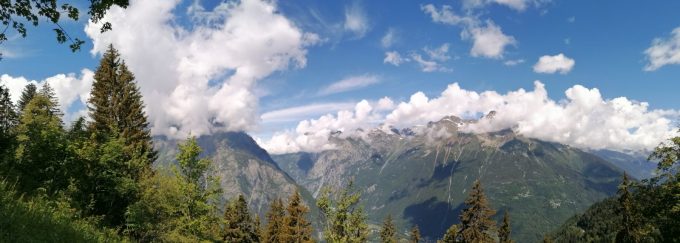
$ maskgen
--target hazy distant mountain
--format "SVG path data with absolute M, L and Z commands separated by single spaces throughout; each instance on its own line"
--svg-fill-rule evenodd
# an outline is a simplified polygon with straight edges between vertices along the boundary
M 592 153 L 597 155 L 606 160 L 611 162 L 618 167 L 625 171 L 630 175 L 639 180 L 647 179 L 653 176 L 655 171 L 657 167 L 657 164 L 649 161 L 647 159 L 648 154 L 642 154 L 638 153 L 630 154 L 614 151 L 608 150 L 599 150 L 597 151 L 592 151 Z
M 250 136 L 242 132 L 226 132 L 207 136 L 202 136 L 197 139 L 199 144 L 204 150 L 203 154 L 213 161 L 213 171 L 220 179 L 220 184 L 224 192 L 224 199 L 230 199 L 241 194 L 247 198 L 250 209 L 262 216 L 268 209 L 270 202 L 277 197 L 287 198 L 294 192 L 297 185 L 286 173 L 279 169 L 266 151 L 257 145 Z M 177 151 L 177 140 L 169 140 L 163 137 L 156 137 L 155 142 L 156 147 L 159 151 L 160 157 L 158 161 L 167 163 L 172 162 Z M 303 195 L 312 206 L 314 204 L 309 194 L 301 187 Z
M 458 126 L 467 122 L 455 117 L 447 117 L 426 127 L 400 130 L 395 129 L 387 130 L 375 129 L 358 138 L 337 132 L 329 139 L 337 149 L 314 153 L 295 153 L 272 156 L 282 169 L 316 196 L 322 186 L 340 187 L 352 178 L 363 191 L 362 202 L 369 215 L 370 223 L 379 224 L 388 213 L 394 216 L 401 233 L 405 233 L 412 225 L 417 224 L 424 236 L 433 240 L 443 235 L 448 226 L 459 221 L 458 216 L 463 207 L 462 203 L 475 180 L 480 179 L 493 207 L 498 210 L 497 219 L 501 217 L 503 210 L 510 210 L 514 239 L 518 242 L 535 242 L 542 238 L 543 234 L 558 227 L 571 216 L 586 209 L 591 204 L 615 193 L 623 171 L 598 156 L 569 146 L 522 137 L 509 130 L 484 134 L 459 133 Z

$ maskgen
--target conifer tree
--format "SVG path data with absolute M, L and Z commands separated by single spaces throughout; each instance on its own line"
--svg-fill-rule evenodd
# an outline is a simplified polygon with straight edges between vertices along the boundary
M 639 234 L 638 218 L 635 213 L 634 202 L 631 194 L 628 188 L 630 186 L 630 182 L 626 172 L 624 171 L 623 180 L 619 187 L 617 194 L 619 195 L 618 202 L 619 204 L 618 213 L 621 217 L 621 229 L 616 235 L 616 242 L 627 242 L 636 243 L 641 241 L 641 238 Z
M 300 243 L 309 243 L 314 242 L 312 235 L 313 230 L 311 224 L 306 217 L 309 211 L 308 207 L 304 205 L 300 194 L 297 189 L 291 196 L 288 201 L 288 205 L 286 209 L 287 213 L 284 221 L 285 225 L 283 242 Z
M 18 174 L 16 175 L 20 180 L 19 186 L 25 192 L 29 192 L 40 187 L 45 187 L 50 192 L 64 187 L 64 183 L 67 179 L 63 175 L 59 175 L 59 170 L 65 169 L 63 165 L 65 152 L 64 132 L 61 123 L 61 119 L 51 112 L 55 109 L 59 110 L 48 98 L 38 93 L 27 105 L 21 117 L 21 121 L 17 128 L 17 140 L 18 146 L 16 150 L 16 163 L 13 167 Z
M 247 204 L 242 194 L 238 198 L 227 205 L 225 211 L 224 216 L 226 223 L 223 230 L 222 237 L 225 242 L 240 242 L 245 243 L 260 242 L 253 220 L 250 215 L 247 208 Z
M 443 239 L 436 241 L 439 243 L 455 243 L 460 242 L 460 235 L 459 230 L 460 232 L 460 227 L 458 224 L 454 224 L 449 227 L 442 238 Z
M 50 82 L 44 82 L 38 93 L 39 94 L 49 99 L 53 106 L 50 110 L 51 115 L 59 116 L 59 117 L 63 116 L 59 108 L 59 103 L 58 99 L 54 90 L 49 83 Z
M 24 110 L 26 106 L 33 98 L 37 92 L 37 87 L 34 83 L 29 83 L 29 84 L 25 86 L 19 99 L 17 103 L 17 109 L 18 113 L 20 113 Z
M 270 208 L 266 215 L 267 223 L 262 242 L 266 243 L 285 242 L 284 239 L 285 222 L 284 221 L 286 216 L 282 200 L 278 198 L 271 203 Z
M 396 229 L 391 215 L 388 215 L 384 221 L 380 232 L 380 239 L 382 243 L 395 243 L 397 242 L 396 235 Z
M 10 98 L 9 90 L 3 86 L 0 86 L 0 175 L 7 175 L 9 172 L 9 164 L 13 159 L 13 154 L 16 143 L 16 137 L 15 139 L 14 129 L 18 121 L 17 113 L 15 112 L 13 103 Z
M 419 228 L 417 225 L 414 225 L 411 230 L 410 237 L 409 243 L 419 243 L 421 240 L 421 236 Z
M 150 164 L 158 157 L 153 148 L 148 123 L 145 113 L 141 94 L 135 83 L 135 77 L 129 70 L 124 62 L 120 60 L 120 56 L 111 44 L 103 56 L 95 73 L 89 104 L 90 116 L 92 118 L 91 131 L 95 133 L 100 142 L 114 134 L 123 137 L 130 157 L 145 157 L 144 163 Z
M 488 201 L 484 193 L 479 180 L 476 180 L 468 197 L 465 201 L 465 204 L 469 206 L 463 211 L 460 217 L 461 223 L 461 235 L 464 242 L 493 242 L 493 237 L 488 233 L 495 228 L 495 223 L 491 218 L 496 212 L 488 206 Z
M 510 236 L 511 234 L 510 222 L 509 217 L 507 210 L 506 210 L 504 214 L 503 221 L 502 225 L 499 230 L 499 239 L 500 243 L 514 243 Z
M 326 241 L 332 243 L 348 242 L 352 243 L 357 242 L 366 242 L 368 234 L 368 228 L 365 215 L 362 208 L 357 205 L 361 196 L 359 192 L 354 192 L 353 182 L 351 180 L 347 187 L 341 191 L 336 200 L 331 199 L 330 189 L 326 188 L 323 190 L 317 200 L 317 205 L 321 211 L 326 220 L 325 228 L 323 236 Z

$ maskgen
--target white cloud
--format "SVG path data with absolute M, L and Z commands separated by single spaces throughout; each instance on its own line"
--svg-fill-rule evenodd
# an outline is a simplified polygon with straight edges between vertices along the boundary
M 393 28 L 389 28 L 388 30 L 382 38 L 381 41 L 381 46 L 384 48 L 389 48 L 396 43 L 397 39 L 398 39 L 396 30 Z
M 417 63 L 418 63 L 420 67 L 423 72 L 431 72 L 438 71 L 445 72 L 452 71 L 448 68 L 444 67 L 440 64 L 437 62 L 433 60 L 428 60 L 424 59 L 421 55 L 416 53 L 412 53 L 411 55 L 411 59 Z
M 565 74 L 570 72 L 573 68 L 575 64 L 575 60 L 568 57 L 561 53 L 553 56 L 545 55 L 539 58 L 538 62 L 533 66 L 533 71 L 537 73 L 545 73 L 552 74 L 558 72 L 561 74 Z
M 86 107 L 76 111 L 71 111 L 71 107 L 78 103 L 86 104 L 89 98 L 92 84 L 94 77 L 94 73 L 88 69 L 83 69 L 78 77 L 75 73 L 63 74 L 58 74 L 40 81 L 32 80 L 28 80 L 23 77 L 13 77 L 6 74 L 0 75 L 0 85 L 4 85 L 9 89 L 12 101 L 16 104 L 21 95 L 25 86 L 30 83 L 34 84 L 40 89 L 45 83 L 49 83 L 54 90 L 56 95 L 59 100 L 60 108 L 64 114 L 64 119 L 67 123 L 80 116 L 86 115 L 87 111 Z
M 426 54 L 430 57 L 430 59 L 437 61 L 446 61 L 450 59 L 450 57 L 448 54 L 449 49 L 449 45 L 448 43 L 444 43 L 440 47 L 433 49 L 428 48 L 430 47 L 426 47 L 423 49 Z
M 515 38 L 503 33 L 501 27 L 497 26 L 492 20 L 480 21 L 478 16 L 473 15 L 461 16 L 454 13 L 452 7 L 448 5 L 443 5 L 439 10 L 433 4 L 428 4 L 421 7 L 421 10 L 430 15 L 433 22 L 451 25 L 461 26 L 463 29 L 460 34 L 462 40 L 470 40 L 474 43 L 469 53 L 474 57 L 483 57 L 495 59 L 502 59 L 505 49 L 509 46 L 516 46 L 517 42 Z
M 374 108 L 380 106 L 366 101 L 359 102 L 353 110 L 340 111 L 335 115 L 325 115 L 317 119 L 305 120 L 299 123 L 296 129 L 277 133 L 268 141 L 259 141 L 264 148 L 273 153 L 281 153 L 301 151 L 317 151 L 333 148 L 328 141 L 329 135 L 332 131 L 342 131 L 344 136 L 364 136 L 357 129 L 367 131 L 380 123 L 384 123 L 384 127 L 394 126 L 404 128 L 438 120 L 445 116 L 454 115 L 461 117 L 478 117 L 491 111 L 498 111 L 493 119 L 485 119 L 460 128 L 469 132 L 488 132 L 510 128 L 527 137 L 562 143 L 586 149 L 609 149 L 621 151 L 642 151 L 651 149 L 669 137 L 677 133 L 672 121 L 680 118 L 680 112 L 675 110 L 650 110 L 647 103 L 634 101 L 623 97 L 604 99 L 597 88 L 589 89 L 580 85 L 575 85 L 565 91 L 566 99 L 557 101 L 550 98 L 543 84 L 536 80 L 533 92 L 521 89 L 503 94 L 494 91 L 476 92 L 463 89 L 456 83 L 449 85 L 438 97 L 430 98 L 421 92 L 414 93 L 409 100 L 398 104 L 393 109 L 384 111 Z
M 385 57 L 383 61 L 384 63 L 388 63 L 394 65 L 394 66 L 398 66 L 403 63 L 409 61 L 408 58 L 402 58 L 402 56 L 396 51 L 389 51 L 385 53 Z
M 499 26 L 495 25 L 492 21 L 488 20 L 485 25 L 475 26 L 469 28 L 461 34 L 463 39 L 472 39 L 473 43 L 473 46 L 469 53 L 474 57 L 484 57 L 496 59 L 502 58 L 506 47 L 509 46 L 515 46 L 517 42 L 514 37 L 510 36 L 504 34 Z
M 353 76 L 345 78 L 330 85 L 319 91 L 318 95 L 326 95 L 344 92 L 362 88 L 375 84 L 379 83 L 381 81 L 379 77 L 375 75 L 364 74 L 364 75 Z
M 358 2 L 354 2 L 354 3 L 345 9 L 345 16 L 344 29 L 353 33 L 355 38 L 359 39 L 363 38 L 370 28 L 369 21 L 367 16 L 362 6 Z
M 675 64 L 680 64 L 680 27 L 676 27 L 672 32 L 670 37 L 666 38 L 657 38 L 653 40 L 651 46 L 644 52 L 646 56 L 648 63 L 644 68 L 645 71 L 654 71 L 666 65 Z
M 516 59 L 514 60 L 508 60 L 503 63 L 504 65 L 509 66 L 515 66 L 523 63 L 526 61 L 523 59 Z
M 538 6 L 545 2 L 549 2 L 549 0 L 463 0 L 463 7 L 468 9 L 473 8 L 478 8 L 483 7 L 490 4 L 496 4 L 503 5 L 515 10 L 519 11 L 523 11 L 529 7 L 533 5 Z
M 258 100 L 253 90 L 257 81 L 277 71 L 306 66 L 307 46 L 319 43 L 318 35 L 302 31 L 276 9 L 275 3 L 270 1 L 248 0 L 221 3 L 212 10 L 208 11 L 194 5 L 188 12 L 192 17 L 192 28 L 185 28 L 174 23 L 174 11 L 181 1 L 175 0 L 137 0 L 132 2 L 126 10 L 115 7 L 110 10 L 102 22 L 111 22 L 115 28 L 111 31 L 100 33 L 98 24 L 89 24 L 84 28 L 87 35 L 94 40 L 92 54 L 102 54 L 112 42 L 136 77 L 145 101 L 153 133 L 179 137 L 189 134 L 200 135 L 222 130 L 252 130 L 258 122 L 257 108 Z
M 322 114 L 326 114 L 340 110 L 350 109 L 356 104 L 352 102 L 341 102 L 339 103 L 328 103 L 312 104 L 281 109 L 267 112 L 261 115 L 262 123 L 277 122 L 298 121 L 309 117 L 318 115 Z

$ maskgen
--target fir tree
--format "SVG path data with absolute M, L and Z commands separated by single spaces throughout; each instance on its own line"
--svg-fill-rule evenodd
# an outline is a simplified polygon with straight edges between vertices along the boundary
M 409 243 L 419 243 L 421 240 L 421 236 L 419 228 L 417 225 L 414 225 L 411 230 L 410 237 Z
M 9 167 L 12 160 L 14 149 L 15 149 L 16 141 L 14 129 L 18 121 L 17 113 L 15 112 L 14 107 L 10 98 L 9 90 L 2 86 L 0 86 L 0 175 L 5 175 L 9 174 Z
M 626 172 L 624 171 L 623 180 L 619 187 L 617 194 L 619 195 L 618 201 L 619 205 L 618 213 L 621 217 L 622 222 L 621 223 L 622 228 L 616 235 L 616 242 L 627 242 L 636 243 L 641 241 L 641 238 L 639 234 L 638 223 L 639 220 L 634 211 L 634 206 L 633 197 L 629 190 L 630 182 Z
M 506 210 L 504 214 L 503 221 L 502 225 L 499 230 L 499 239 L 500 243 L 513 243 L 514 241 L 510 238 L 511 232 L 509 216 L 507 210 Z
M 222 237 L 225 242 L 239 242 L 246 243 L 259 242 L 260 240 L 252 218 L 251 217 L 248 211 L 246 202 L 243 195 L 239 195 L 238 199 L 228 204 L 225 210 L 224 216 L 226 223 L 223 230 Z
M 439 243 L 453 243 L 460 242 L 460 235 L 459 230 L 460 232 L 460 226 L 456 224 L 454 224 L 449 227 L 442 238 L 443 239 L 436 241 Z
M 51 115 L 57 116 L 61 117 L 63 115 L 59 109 L 59 103 L 58 99 L 54 90 L 49 83 L 50 82 L 44 82 L 38 93 L 39 94 L 49 99 L 53 106 L 50 110 Z
M 20 180 L 20 186 L 24 192 L 29 192 L 40 187 L 45 187 L 49 193 L 65 187 L 66 178 L 58 172 L 64 169 L 63 163 L 65 158 L 65 151 L 64 132 L 61 123 L 61 119 L 53 115 L 52 111 L 58 108 L 45 96 L 37 94 L 26 107 L 21 117 L 21 121 L 17 128 L 17 138 L 18 146 L 16 150 L 16 161 L 13 167 L 18 174 L 16 175 Z
M 309 243 L 314 242 L 312 235 L 313 230 L 311 224 L 306 217 L 309 212 L 309 208 L 303 204 L 300 193 L 296 190 L 291 196 L 288 201 L 288 205 L 286 209 L 287 213 L 285 220 L 284 238 L 282 242 L 301 243 Z
M 388 215 L 384 221 L 380 232 L 380 239 L 382 243 L 396 243 L 397 241 L 395 234 L 396 234 L 396 229 L 391 215 Z
M 120 60 L 118 52 L 111 45 L 103 56 L 99 66 L 95 72 L 94 81 L 89 102 L 90 117 L 92 118 L 91 131 L 95 133 L 100 142 L 113 134 L 123 137 L 130 157 L 145 157 L 145 162 L 148 166 L 158 157 L 153 148 L 148 123 L 145 113 L 141 94 L 135 83 L 135 77 L 128 69 L 125 63 Z
M 465 204 L 469 206 L 463 211 L 460 217 L 461 223 L 461 235 L 464 242 L 493 242 L 493 237 L 489 234 L 495 227 L 495 223 L 491 218 L 495 213 L 495 211 L 489 207 L 487 198 L 484 193 L 479 180 L 477 180 L 474 184 L 472 189 L 468 197 L 465 201 Z
M 37 86 L 32 83 L 28 83 L 30 84 L 26 85 L 17 103 L 17 110 L 20 114 L 24 110 L 26 106 L 33 98 L 36 95 L 37 91 Z
M 368 234 L 368 227 L 366 221 L 366 217 L 361 207 L 357 206 L 360 198 L 360 193 L 354 191 L 353 183 L 350 181 L 347 187 L 341 191 L 336 200 L 331 199 L 330 189 L 325 188 L 317 200 L 317 205 L 321 211 L 326 220 L 325 228 L 323 236 L 326 241 L 332 243 L 341 242 L 343 243 L 348 242 L 352 243 L 357 242 L 366 242 Z
M 267 243 L 285 242 L 284 239 L 285 222 L 284 221 L 286 216 L 282 200 L 280 198 L 275 200 L 271 203 L 270 208 L 266 215 L 267 223 L 262 242 Z

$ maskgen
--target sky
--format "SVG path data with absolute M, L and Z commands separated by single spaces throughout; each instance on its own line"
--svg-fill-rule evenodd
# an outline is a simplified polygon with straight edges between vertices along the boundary
M 528 137 L 563 143 L 586 149 L 611 149 L 621 151 L 649 150 L 676 133 L 680 114 L 680 81 L 680 2 L 527 0 L 391 1 L 262 1 L 258 0 L 226 1 L 133 0 L 127 9 L 112 8 L 104 19 L 113 25 L 113 31 L 99 33 L 99 24 L 89 23 L 86 16 L 62 24 L 70 34 L 87 41 L 80 52 L 73 53 L 64 45 L 57 44 L 48 22 L 30 30 L 27 39 L 10 32 L 10 40 L 0 45 L 0 84 L 9 87 L 15 99 L 27 83 L 50 83 L 56 90 L 67 121 L 88 114 L 85 106 L 99 59 L 109 44 L 113 44 L 135 75 L 144 99 L 153 133 L 177 138 L 226 131 L 247 131 L 270 153 L 280 153 L 332 149 L 327 140 L 331 131 L 343 131 L 346 136 L 358 135 L 357 129 L 417 126 L 452 115 L 474 120 L 493 110 L 497 112 L 495 117 L 460 129 L 472 132 L 485 132 L 511 128 Z

